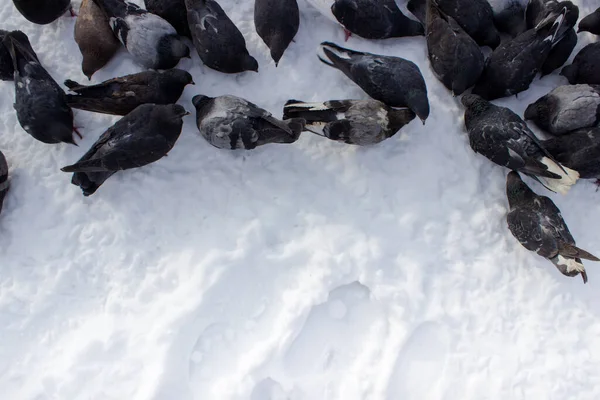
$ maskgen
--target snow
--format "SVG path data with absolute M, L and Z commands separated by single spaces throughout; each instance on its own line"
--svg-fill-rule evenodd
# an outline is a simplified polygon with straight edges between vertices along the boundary
M 522 248 L 506 228 L 505 170 L 471 151 L 463 127 L 463 108 L 434 77 L 428 65 L 424 37 L 369 42 L 353 36 L 344 44 L 344 31 L 301 0 L 301 30 L 276 69 L 253 26 L 253 1 L 224 0 L 220 3 L 245 36 L 250 53 L 259 60 L 260 71 L 228 76 L 204 67 L 196 54 L 178 64 L 193 74 L 196 85 L 187 87 L 180 101 L 189 111 L 182 134 L 169 156 L 147 167 L 114 175 L 92 196 L 86 199 L 59 168 L 76 161 L 117 117 L 75 110 L 75 122 L 85 136 L 79 146 L 42 144 L 21 130 L 12 107 L 14 84 L 0 82 L 0 147 L 9 162 L 11 185 L 0 220 L 0 386 L 3 399 L 263 400 L 600 399 L 600 272 L 594 262 L 586 262 L 590 283 L 561 275 L 551 263 Z M 191 99 L 195 94 L 241 96 L 280 116 L 287 99 L 310 101 L 367 97 L 341 73 L 317 60 L 317 46 L 325 39 L 355 49 L 405 57 L 418 64 L 427 82 L 432 113 L 424 126 L 415 119 L 395 137 L 370 148 L 349 147 L 306 132 L 296 144 L 264 146 L 251 152 L 230 152 L 213 148 L 198 134 Z M 73 39 L 74 19 L 66 16 L 47 26 L 29 24 L 7 0 L 0 7 L 3 30 L 20 29 L 27 33 L 43 64 L 60 84 L 68 78 L 87 83 L 80 69 L 81 56 Z M 528 179 L 534 190 L 555 200 L 580 247 L 599 255 L 600 195 L 590 181 L 581 181 L 565 196 L 552 194 Z M 522 115 L 527 105 L 567 80 L 555 74 L 535 82 L 529 91 L 496 102 Z M 94 76 L 92 83 L 141 70 L 124 51 Z M 596 8 L 595 0 L 580 1 L 582 17 Z M 574 54 L 594 37 L 583 33 Z

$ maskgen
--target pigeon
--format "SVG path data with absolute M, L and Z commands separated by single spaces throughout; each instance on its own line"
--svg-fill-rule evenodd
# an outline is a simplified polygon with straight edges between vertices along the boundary
M 258 62 L 249 54 L 244 37 L 235 25 L 229 18 L 217 2 L 213 0 L 185 0 L 190 28 L 194 45 L 203 63 L 210 68 L 225 73 L 238 73 L 246 71 L 258 71 Z
M 88 152 L 74 164 L 61 168 L 63 172 L 74 173 L 72 183 L 81 188 L 85 196 L 91 195 L 112 175 L 118 171 L 141 167 L 159 160 L 166 155 L 172 149 L 181 133 L 183 122 L 182 117 L 189 114 L 181 105 L 175 104 L 164 105 L 150 104 L 143 104 L 118 121 L 101 135 Z
M 507 217 L 508 228 L 514 237 L 527 249 L 551 261 L 562 274 L 571 277 L 581 274 L 584 283 L 587 283 L 587 275 L 581 259 L 596 261 L 600 260 L 588 252 L 577 247 L 575 241 L 562 217 L 561 212 L 550 198 L 536 194 L 524 183 L 518 173 L 511 171 L 507 177 L 506 189 L 509 206 Z
M 430 111 L 425 81 L 417 65 L 409 60 L 397 57 L 380 55 L 346 49 L 330 42 L 321 42 L 321 48 L 327 60 L 319 54 L 319 59 L 324 63 L 341 71 L 371 97 L 382 102 L 391 107 L 408 107 L 425 123 Z
M 191 34 L 187 18 L 187 12 L 184 0 L 144 0 L 146 10 L 161 17 L 171 24 L 176 30 L 179 35 L 191 38 Z
M 500 44 L 500 36 L 493 22 L 493 13 L 490 4 L 485 0 L 437 0 L 437 4 L 442 13 L 454 19 L 459 26 L 481 46 L 487 46 L 494 49 Z M 409 0 L 407 7 L 423 24 L 426 24 L 426 20 L 427 0 Z
M 197 112 L 196 122 L 200 133 L 212 146 L 222 149 L 245 149 L 250 150 L 262 145 L 273 143 L 293 143 L 297 141 L 304 127 L 305 120 L 296 118 L 283 121 L 276 119 L 267 111 L 244 99 L 229 95 L 221 96 L 214 98 L 202 95 L 195 95 L 192 100 Z
M 564 85 L 556 88 L 533 103 L 528 106 L 524 114 L 525 120 L 531 120 L 540 128 L 553 135 L 561 135 L 577 129 L 597 126 L 600 122 L 600 85 L 577 84 L 579 85 Z
M 453 18 L 444 14 L 437 5 L 435 0 L 428 0 L 428 7 L 426 29 L 426 36 L 429 62 L 435 75 L 454 96 L 459 95 L 476 83 L 484 68 L 484 57 L 478 45 L 458 24 Z
M 194 83 L 191 75 L 186 71 L 176 68 L 161 72 L 153 71 L 144 71 L 139 73 L 111 79 L 95 85 L 85 86 L 71 80 L 66 80 L 65 84 L 74 94 L 67 94 L 67 102 L 73 108 L 100 113 L 126 116 L 140 105 L 148 103 L 161 104 L 171 104 L 178 101 L 186 85 Z
M 300 19 L 298 6 L 296 0 L 255 0 L 254 11 L 254 21 L 257 33 L 269 48 L 271 56 L 277 66 L 283 54 L 298 31 Z
M 415 113 L 407 108 L 398 109 L 392 108 L 379 101 L 370 99 L 371 100 L 332 100 L 321 103 L 307 103 L 296 100 L 289 100 L 284 107 L 284 120 L 292 118 L 301 118 L 306 120 L 305 129 L 318 135 L 323 136 L 335 141 L 362 146 L 373 145 L 393 136 L 404 126 L 415 118 Z
M 481 154 L 495 163 L 515 171 L 521 172 L 537 180 L 549 190 L 563 194 L 567 193 L 571 186 L 575 184 L 579 176 L 578 172 L 561 165 L 554 159 L 520 117 L 508 108 L 495 105 L 476 95 L 468 94 L 461 97 L 461 102 L 466 107 L 465 116 L 465 122 L 471 148 L 477 153 Z
M 578 11 L 565 6 L 560 8 L 557 12 L 553 13 L 533 29 L 528 30 L 511 40 L 504 42 L 496 48 L 487 60 L 484 70 L 472 93 L 479 95 L 486 99 L 491 100 L 516 94 L 528 89 L 535 76 L 546 60 L 553 46 L 565 35 L 567 30 L 572 28 L 577 19 Z
M 181 58 L 189 57 L 189 49 L 185 44 L 172 25 L 162 18 L 145 10 L 134 4 L 120 0 L 93 0 L 104 12 L 109 19 L 111 27 L 117 37 L 139 64 L 146 68 L 153 69 L 167 69 L 175 67 Z
M 104 13 L 96 4 L 93 0 L 83 0 L 79 11 L 79 15 L 75 24 L 74 37 L 77 44 L 83 57 L 82 62 L 82 71 L 86 77 L 90 80 L 94 73 L 106 65 L 121 46 L 121 44 L 110 27 L 108 19 Z
M 71 0 L 13 0 L 13 2 L 18 11 L 30 22 L 40 25 L 50 24 L 68 11 L 71 11 L 71 16 L 75 16 L 71 6 Z
M 580 22 L 578 26 L 578 32 L 589 32 L 595 35 L 600 35 L 600 7 L 592 13 L 583 18 Z
M 566 77 L 570 84 L 600 84 L 600 42 L 595 42 L 589 44 L 582 48 L 574 58 L 572 64 L 566 66 L 562 69 L 560 74 Z
M 527 6 L 528 0 L 488 0 L 492 8 L 494 17 L 494 23 L 499 31 L 507 33 L 513 37 L 513 38 L 526 31 L 525 12 Z
M 7 48 L 13 61 L 15 88 L 15 102 L 14 107 L 20 124 L 26 132 L 39 141 L 50 144 L 63 142 L 75 144 L 72 135 L 74 131 L 81 137 L 73 126 L 73 113 L 66 101 L 66 94 L 41 64 L 26 35 L 20 31 L 12 31 L 5 36 L 3 43 Z
M 596 184 L 600 184 L 600 128 L 595 127 L 580 129 L 558 137 L 554 137 L 543 141 L 542 144 L 552 155 L 557 160 L 562 164 L 579 172 L 581 179 L 597 179 Z
M 0 212 L 1 212 L 3 204 L 4 199 L 9 189 L 8 170 L 8 166 L 4 155 L 0 150 Z
M 9 52 L 7 48 L 1 44 L 5 37 L 9 32 L 4 30 L 0 30 L 0 80 L 7 81 L 12 81 L 14 78 L 14 69 L 12 59 Z
M 526 29 L 532 29 L 546 18 L 554 9 L 558 3 L 556 0 L 529 0 L 526 7 L 525 14 Z

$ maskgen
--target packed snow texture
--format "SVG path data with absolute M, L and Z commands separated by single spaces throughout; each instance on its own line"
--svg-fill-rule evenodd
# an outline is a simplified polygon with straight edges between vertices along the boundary
M 260 73 L 222 74 L 204 67 L 196 54 L 178 64 L 193 74 L 196 86 L 188 86 L 179 102 L 189 111 L 181 137 L 169 156 L 152 165 L 116 174 L 88 199 L 60 168 L 77 160 L 117 117 L 75 110 L 75 123 L 85 136 L 78 146 L 40 144 L 20 128 L 13 109 L 14 83 L 0 81 L 0 148 L 8 159 L 12 185 L 0 219 L 0 397 L 8 400 L 83 399 L 186 400 L 334 400 L 600 399 L 600 266 L 586 261 L 590 283 L 562 276 L 550 262 L 526 250 L 511 236 L 506 223 L 505 170 L 470 150 L 463 124 L 463 108 L 430 72 L 424 37 L 369 41 L 353 36 L 344 44 L 344 31 L 302 0 L 300 30 L 276 69 L 254 27 L 252 0 L 220 0 L 221 5 L 243 33 L 251 54 L 260 62 Z M 417 63 L 426 79 L 432 112 L 424 127 L 417 118 L 394 137 L 370 148 L 349 147 L 305 132 L 294 145 L 268 145 L 252 151 L 225 151 L 211 147 L 197 132 L 191 98 L 196 94 L 242 96 L 280 117 L 286 99 L 313 101 L 368 97 L 340 72 L 319 62 L 315 51 L 324 39 L 358 50 L 404 57 Z M 28 23 L 7 0 L 0 7 L 1 29 L 23 29 L 51 75 L 61 84 L 66 78 L 87 82 L 80 69 L 81 56 L 73 39 L 74 19 L 67 15 L 45 27 Z M 580 247 L 599 255 L 600 194 L 590 181 L 580 181 L 567 196 L 555 195 L 528 179 L 535 192 L 548 195 L 557 203 Z M 535 81 L 529 91 L 496 102 L 522 114 L 527 105 L 566 81 L 556 74 Z M 94 75 L 93 83 L 141 70 L 124 50 L 106 67 Z M 596 0 L 579 1 L 581 17 L 597 7 Z M 585 32 L 571 57 L 594 37 Z

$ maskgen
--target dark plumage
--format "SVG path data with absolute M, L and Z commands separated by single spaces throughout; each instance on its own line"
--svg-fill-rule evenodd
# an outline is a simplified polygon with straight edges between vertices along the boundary
M 522 33 L 526 30 L 525 15 L 525 11 L 528 1 L 529 0 L 488 0 L 492 8 L 494 17 L 494 23 L 499 31 L 507 33 L 513 37 L 515 37 Z
M 571 277 L 581 274 L 585 284 L 587 280 L 587 275 L 581 259 L 600 261 L 599 259 L 586 251 L 576 247 L 576 243 L 569 230 L 559 210 L 551 199 L 545 196 L 540 196 L 533 192 L 522 180 L 518 173 L 513 171 L 508 174 L 506 189 L 510 209 L 507 218 L 508 227 L 514 237 L 527 249 L 551 261 L 562 274 Z
M 577 129 L 597 126 L 600 122 L 600 85 L 594 85 L 580 84 L 578 85 L 564 85 L 556 88 L 527 107 L 524 116 L 526 120 L 533 120 L 537 126 L 554 135 L 560 135 Z
M 592 13 L 583 18 L 580 22 L 578 26 L 578 32 L 589 32 L 596 35 L 600 35 L 600 7 Z
M 386 56 L 346 49 L 330 42 L 322 42 L 321 48 L 327 58 L 318 57 L 322 62 L 339 70 L 359 86 L 372 98 L 381 101 L 391 107 L 409 107 L 425 123 L 430 111 L 425 81 L 417 65 L 410 61 L 399 57 Z
M 4 200 L 5 197 L 9 189 L 10 184 L 8 178 L 8 166 L 4 155 L 0 150 L 0 212 L 1 212 Z
M 420 36 L 424 35 L 424 28 L 422 24 L 407 17 L 403 14 L 396 4 L 394 0 L 335 0 L 331 7 L 331 11 L 337 20 L 350 32 L 367 39 L 383 39 L 395 37 Z
M 560 74 L 566 77 L 571 84 L 600 84 L 600 42 L 594 42 L 583 47 L 575 57 L 572 64 L 565 66 L 562 70 Z
M 488 46 L 494 49 L 500 44 L 501 39 L 493 21 L 493 13 L 490 4 L 485 0 L 437 0 L 437 4 L 442 13 L 454 19 L 459 26 L 481 46 Z M 426 20 L 427 0 L 409 0 L 407 8 L 426 25 Z
M 83 57 L 82 62 L 82 70 L 85 76 L 90 80 L 94 73 L 106 65 L 121 46 L 121 44 L 110 27 L 108 19 L 105 14 L 97 5 L 93 0 L 83 0 L 79 11 L 79 15 L 76 21 L 74 33 L 74 38 L 78 46 Z
M 272 58 L 277 66 L 280 59 L 298 31 L 300 19 L 298 6 L 296 0 L 255 0 L 254 11 L 254 23 L 258 34 L 269 48 Z
M 476 83 L 484 68 L 484 57 L 478 45 L 458 24 L 453 18 L 444 14 L 438 7 L 435 0 L 428 0 L 426 32 L 428 55 L 432 69 L 437 78 L 455 95 L 459 95 Z
M 529 0 L 526 9 L 525 13 L 526 29 L 532 29 L 543 20 L 551 13 L 558 3 L 556 0 Z
M 49 24 L 57 19 L 66 12 L 71 9 L 71 0 L 13 0 L 13 2 L 18 11 L 30 22 L 41 25 Z
M 576 20 L 578 12 L 575 8 L 572 12 L 572 7 L 566 5 L 550 15 L 533 29 L 528 30 L 511 40 L 502 43 L 491 55 L 486 62 L 486 67 L 472 92 L 481 96 L 486 99 L 491 100 L 516 94 L 527 89 L 546 60 L 553 46 L 561 40 L 568 30 L 572 28 Z
M 508 108 L 495 105 L 476 95 L 471 94 L 462 96 L 461 101 L 466 108 L 465 115 L 465 124 L 468 132 L 470 145 L 473 150 L 499 165 L 528 175 L 537 180 L 550 190 L 565 194 L 577 180 L 580 174 L 557 163 L 547 151 L 522 119 Z
M 245 40 L 242 34 L 215 0 L 185 0 L 190 28 L 194 45 L 203 63 L 208 67 L 224 73 L 238 73 L 246 71 L 258 71 L 258 62 L 248 53 Z
M 600 179 L 600 128 L 595 127 L 580 129 L 558 137 L 551 138 L 542 142 L 545 148 L 562 164 L 579 172 L 582 179 Z
M 88 196 L 94 193 L 102 183 L 117 171 L 141 167 L 159 160 L 171 150 L 180 135 L 183 123 L 182 117 L 189 114 L 181 105 L 173 104 L 167 105 L 145 104 L 138 107 L 133 111 L 118 121 L 100 136 L 89 151 L 76 163 L 62 168 L 63 172 L 73 172 L 72 184 L 82 187 L 83 195 Z
M 378 100 L 333 100 L 322 103 L 307 103 L 295 100 L 289 100 L 284 107 L 284 119 L 299 118 L 306 120 L 305 129 L 319 135 L 344 143 L 358 145 L 373 145 L 393 136 L 404 126 L 415 118 L 415 113 L 406 108 L 400 109 L 391 108 Z
M 8 32 L 0 29 L 0 80 L 8 81 L 12 81 L 14 78 L 14 69 L 12 59 L 8 50 L 5 46 L 1 44 L 5 37 Z
M 271 143 L 293 143 L 297 141 L 304 127 L 305 120 L 295 118 L 284 121 L 278 120 L 265 110 L 246 100 L 238 97 L 227 95 L 214 98 L 202 95 L 196 95 L 192 100 L 197 112 L 196 121 L 200 134 L 213 146 L 222 149 L 253 149 L 259 146 Z
M 186 85 L 194 83 L 190 74 L 186 71 L 179 69 L 171 69 L 162 72 L 152 71 L 147 71 L 111 79 L 95 85 L 85 86 L 71 80 L 66 80 L 65 84 L 75 95 L 67 95 L 68 104 L 74 108 L 101 113 L 119 115 L 126 115 L 142 104 L 150 103 L 159 104 L 171 104 L 178 101 Z
M 179 35 L 191 38 L 190 28 L 189 27 L 187 17 L 187 11 L 185 7 L 185 0 L 144 0 L 146 10 L 161 17 L 171 24 L 175 28 Z
M 71 108 L 67 105 L 65 93 L 41 64 L 26 35 L 20 31 L 13 31 L 5 36 L 3 43 L 8 49 L 12 59 L 15 72 L 15 102 L 14 107 L 16 111 L 18 121 L 25 131 L 38 140 L 45 143 L 56 143 L 63 142 L 75 144 L 73 140 L 73 114 Z
M 189 50 L 173 26 L 162 18 L 145 10 L 134 4 L 120 0 L 93 0 L 104 12 L 109 18 L 112 29 L 117 37 L 137 62 L 146 68 L 157 69 L 167 69 L 175 67 L 181 58 L 189 56 Z

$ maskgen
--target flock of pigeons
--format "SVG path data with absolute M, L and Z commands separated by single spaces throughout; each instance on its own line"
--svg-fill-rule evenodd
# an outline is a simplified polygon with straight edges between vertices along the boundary
M 542 0 L 408 0 L 407 8 L 417 19 L 406 17 L 393 0 L 307 0 L 346 31 L 346 41 L 351 34 L 370 39 L 425 35 L 432 72 L 454 96 L 461 95 L 470 145 L 474 151 L 511 170 L 507 178 L 507 193 L 510 209 L 507 218 L 509 229 L 524 247 L 550 260 L 565 275 L 587 277 L 581 259 L 600 260 L 577 246 L 557 207 L 548 197 L 535 194 L 521 179 L 519 172 L 538 181 L 549 190 L 565 194 L 579 178 L 600 179 L 600 41 L 584 47 L 562 72 L 570 84 L 558 87 L 529 106 L 523 116 L 552 136 L 540 141 L 520 116 L 489 101 L 519 93 L 527 89 L 539 71 L 544 76 L 563 66 L 577 43 L 576 27 L 580 9 L 570 1 Z M 215 0 L 145 0 L 146 9 L 122 0 L 83 0 L 73 34 L 82 54 L 82 71 L 89 79 L 110 60 L 122 45 L 145 71 L 87 86 L 68 79 L 64 83 L 71 93 L 67 94 L 43 67 L 27 36 L 22 31 L 0 31 L 0 79 L 15 81 L 15 110 L 22 129 L 43 143 L 74 143 L 73 109 L 124 116 L 101 135 L 88 152 L 61 171 L 73 173 L 72 183 L 80 187 L 86 197 L 92 194 L 115 172 L 147 165 L 164 157 L 172 148 L 180 135 L 186 110 L 176 103 L 187 85 L 195 83 L 188 72 L 175 68 L 180 59 L 191 55 L 183 37 L 190 38 L 204 65 L 226 74 L 258 70 L 258 61 L 248 53 L 244 37 Z M 224 149 L 251 149 L 269 143 L 294 143 L 304 130 L 347 144 L 372 145 L 391 137 L 417 116 L 424 125 L 430 111 L 425 80 L 417 65 L 403 58 L 354 51 L 330 42 L 321 43 L 319 60 L 341 71 L 371 97 L 364 100 L 332 100 L 314 104 L 290 99 L 284 106 L 283 119 L 277 119 L 267 111 L 242 98 L 226 95 L 213 98 L 199 94 L 193 98 L 198 131 L 212 146 Z M 299 11 L 296 0 L 255 0 L 254 20 L 257 33 L 266 44 L 276 65 L 299 29 Z M 70 0 L 13 0 L 15 6 L 26 19 L 37 24 L 49 24 L 71 9 Z M 600 35 L 600 8 L 580 21 L 578 30 Z M 0 152 L 0 208 L 8 186 L 8 166 Z M 486 60 L 480 46 L 487 46 L 494 50 Z

